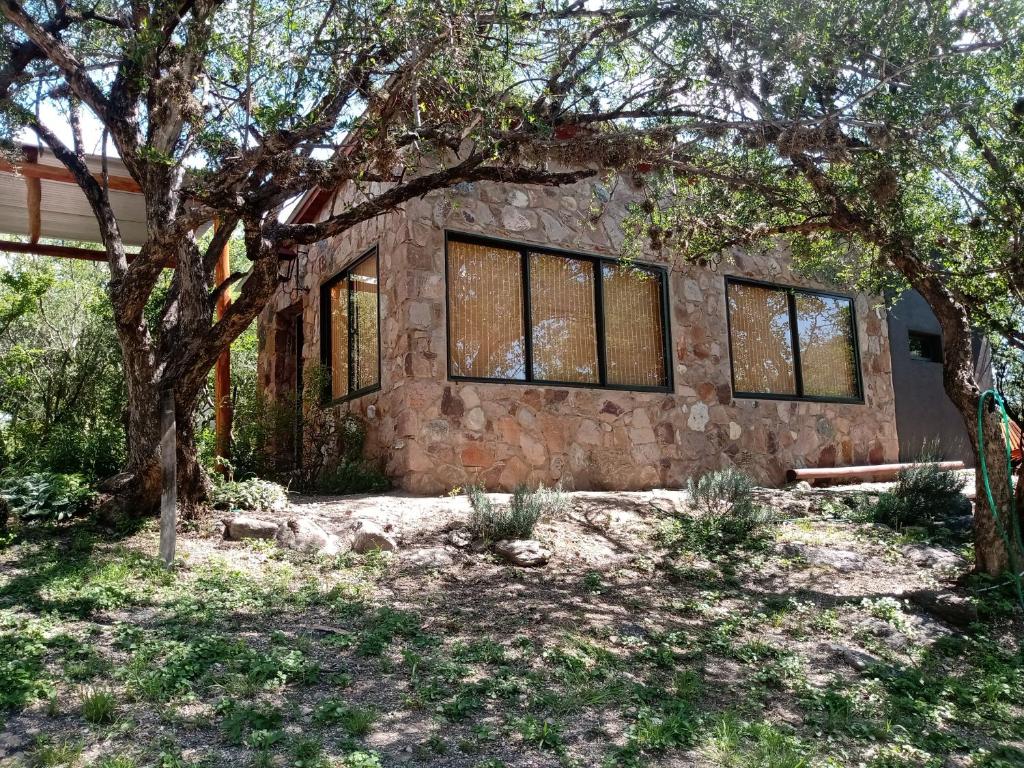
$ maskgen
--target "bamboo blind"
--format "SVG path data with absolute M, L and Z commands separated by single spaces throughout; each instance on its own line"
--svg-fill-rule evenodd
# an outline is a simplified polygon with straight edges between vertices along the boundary
M 856 397 L 858 393 L 852 322 L 852 309 L 850 300 L 797 292 L 795 297 L 804 395 L 813 396 Z
M 351 301 L 350 310 L 352 317 L 350 327 L 354 335 L 351 344 L 351 374 L 353 390 L 358 390 L 379 384 L 378 288 L 377 259 L 374 255 L 365 259 L 354 267 L 349 275 Z
M 792 331 L 789 315 L 787 292 L 781 290 L 739 283 L 729 283 L 727 290 L 734 382 L 735 388 L 742 392 L 774 394 L 796 394 L 796 383 L 793 358 Z
M 451 241 L 448 246 L 449 310 L 449 357 L 452 375 L 487 378 L 525 379 L 525 350 L 521 263 L 519 251 Z
M 627 266 L 605 263 L 603 269 L 603 300 L 607 381 L 611 384 L 645 386 L 664 386 L 667 382 L 664 349 L 664 332 L 661 308 L 661 281 L 657 275 Z
M 348 304 L 349 282 L 346 277 L 330 287 L 331 337 L 331 389 L 332 399 L 346 396 L 349 390 L 348 347 Z
M 594 288 L 595 279 L 593 262 L 551 255 L 530 254 L 530 309 L 531 317 L 533 378 L 552 381 L 599 383 L 598 358 Z

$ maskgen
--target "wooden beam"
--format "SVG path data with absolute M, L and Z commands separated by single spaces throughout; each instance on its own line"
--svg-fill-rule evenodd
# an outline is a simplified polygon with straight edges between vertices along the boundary
M 160 446 L 161 480 L 162 485 L 159 551 L 160 557 L 166 567 L 171 568 L 174 560 L 176 543 L 176 516 L 177 494 L 176 459 L 176 411 L 174 391 L 169 388 L 160 392 L 160 427 L 161 431 Z
M 25 179 L 27 190 L 26 202 L 28 221 L 28 229 L 31 243 L 38 243 L 41 235 L 41 208 L 42 188 L 40 179 L 25 175 Z M 27 164 L 36 164 L 38 159 L 38 150 L 34 147 L 28 147 L 24 149 Z
M 811 481 L 840 479 L 844 480 L 894 478 L 901 472 L 921 465 L 913 463 L 895 463 L 885 464 L 841 467 L 807 468 L 799 468 L 787 470 L 787 480 L 791 482 L 803 480 Z M 961 470 L 965 468 L 964 461 L 948 461 L 946 462 L 935 462 L 934 465 L 943 470 Z
M 218 357 L 215 368 L 215 429 L 216 443 L 215 448 L 216 456 L 226 461 L 217 463 L 219 471 L 226 476 L 229 474 L 231 431 L 233 417 L 230 388 L 231 381 L 230 368 L 230 344 Z M 230 273 L 229 243 L 225 242 L 215 268 L 215 286 L 220 286 L 227 280 Z M 218 297 L 216 312 L 218 320 L 222 318 L 232 303 L 228 290 L 222 290 Z
M 0 159 L 0 171 L 19 175 L 23 177 L 78 185 L 77 181 L 72 173 L 64 167 L 34 163 L 13 164 L 5 160 Z M 115 176 L 109 176 L 109 189 L 116 191 L 141 193 L 141 188 L 131 177 Z M 93 177 L 102 184 L 102 173 L 92 173 Z
M 33 255 L 93 261 L 107 263 L 107 255 L 105 251 L 78 247 L 4 240 L 0 238 L 0 252 L 23 253 Z M 126 257 L 130 263 L 136 254 L 129 253 Z M 175 269 L 175 263 L 170 262 L 164 268 Z

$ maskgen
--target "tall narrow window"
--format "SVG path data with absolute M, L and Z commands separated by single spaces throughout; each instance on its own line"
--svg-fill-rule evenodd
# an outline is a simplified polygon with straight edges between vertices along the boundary
M 598 383 L 599 379 L 595 305 L 595 279 L 593 262 L 559 256 L 531 253 L 529 257 L 530 309 L 533 350 L 532 371 L 534 380 L 580 383 Z
M 848 298 L 819 292 L 729 279 L 726 285 L 734 391 L 739 396 L 765 396 L 847 401 L 861 398 L 853 301 Z
M 662 306 L 662 282 L 659 274 L 631 266 L 604 263 L 603 268 L 603 299 L 607 377 L 610 384 L 650 387 L 664 387 L 667 383 Z
M 345 398 L 368 392 L 378 387 L 380 382 L 379 305 L 379 281 L 377 252 L 375 250 L 362 258 L 349 269 L 325 283 L 321 290 L 322 334 L 323 361 L 329 375 L 329 394 L 331 399 Z
M 448 281 L 450 324 L 449 357 L 453 376 L 504 379 L 526 379 L 524 324 L 523 320 L 522 259 L 519 251 L 452 241 L 448 247 Z
M 450 237 L 447 246 L 447 263 L 449 375 L 458 378 L 662 390 L 671 389 L 664 271 L 649 267 L 627 266 L 601 258 L 491 242 L 483 239 Z

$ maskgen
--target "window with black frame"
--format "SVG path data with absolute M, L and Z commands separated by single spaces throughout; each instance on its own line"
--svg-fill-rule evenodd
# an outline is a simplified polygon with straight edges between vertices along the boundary
M 728 278 L 726 284 L 729 337 L 734 395 L 738 396 L 845 401 L 859 401 L 862 397 L 853 300 L 847 297 L 821 292 Z
M 446 258 L 448 311 L 449 371 L 451 378 L 663 391 L 670 387 L 665 272 L 659 269 L 583 255 L 474 238 L 448 237 Z
M 327 396 L 329 400 L 345 399 L 369 392 L 380 386 L 379 296 L 378 259 L 377 249 L 373 249 L 344 271 L 323 284 L 321 291 L 321 329 L 322 361 L 328 375 Z

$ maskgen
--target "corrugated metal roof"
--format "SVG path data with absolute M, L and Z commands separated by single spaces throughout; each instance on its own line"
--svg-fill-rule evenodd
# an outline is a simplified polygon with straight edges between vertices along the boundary
M 90 242 L 100 242 L 99 227 L 84 194 L 77 184 L 43 179 L 41 183 L 41 238 Z M 27 185 L 24 177 L 0 169 L 0 233 L 21 236 L 30 235 L 27 207 Z M 126 246 L 141 246 L 147 239 L 144 199 L 142 193 L 111 190 L 110 195 L 111 203 Z M 128 176 L 127 170 L 119 159 L 108 159 L 108 171 L 111 176 Z M 63 168 L 62 164 L 51 155 L 40 153 L 38 164 Z M 91 170 L 98 173 L 103 169 L 100 156 L 87 156 L 87 162 Z

